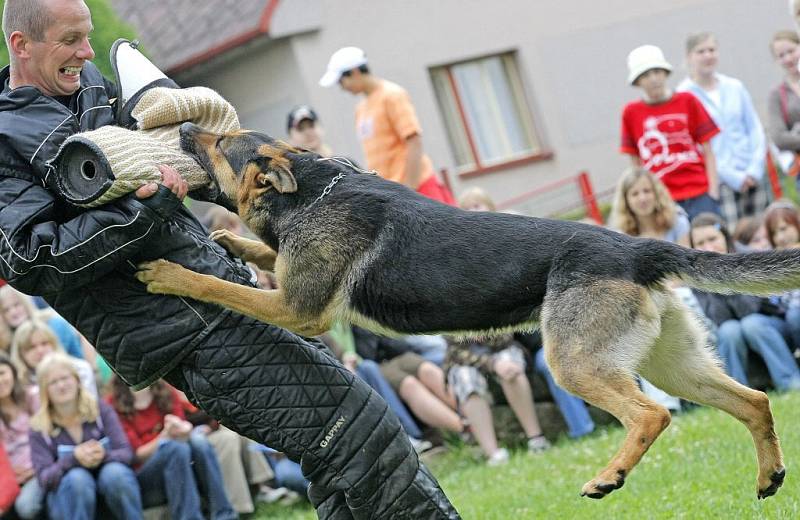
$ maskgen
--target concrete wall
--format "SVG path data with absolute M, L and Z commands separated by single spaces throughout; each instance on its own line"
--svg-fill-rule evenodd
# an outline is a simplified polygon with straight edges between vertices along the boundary
M 361 150 L 353 130 L 353 109 L 357 99 L 336 87 L 324 89 L 316 85 L 332 52 L 343 45 L 355 45 L 366 49 L 374 73 L 405 86 L 413 98 L 424 130 L 424 146 L 436 165 L 453 171 L 454 162 L 429 75 L 429 67 L 510 50 L 516 51 L 526 94 L 542 138 L 554 158 L 468 179 L 453 178 L 457 192 L 474 185 L 485 188 L 499 201 L 585 169 L 590 172 L 597 192 L 611 187 L 627 161 L 617 153 L 621 106 L 639 94 L 625 83 L 627 52 L 643 43 L 660 45 L 675 68 L 671 84 L 676 84 L 683 76 L 684 39 L 690 33 L 708 29 L 717 34 L 721 53 L 721 72 L 740 78 L 749 88 L 759 110 L 764 114 L 767 93 L 781 76 L 767 49 L 773 31 L 792 26 L 785 0 L 683 0 L 661 1 L 589 0 L 486 1 L 472 0 L 315 0 L 281 0 L 270 33 L 284 37 L 259 45 L 191 78 L 191 83 L 206 84 L 218 90 L 238 107 L 244 124 L 280 136 L 284 135 L 286 111 L 295 103 L 306 102 L 317 108 L 335 152 L 362 159 Z

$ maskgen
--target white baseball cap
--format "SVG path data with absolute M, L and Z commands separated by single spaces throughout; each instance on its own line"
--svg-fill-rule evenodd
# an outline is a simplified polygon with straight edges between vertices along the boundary
M 628 83 L 632 85 L 643 73 L 653 69 L 663 69 L 671 73 L 672 69 L 671 64 L 667 62 L 662 51 L 659 47 L 652 45 L 643 45 L 636 48 L 629 53 L 627 61 L 629 72 L 628 79 Z
M 357 68 L 368 63 L 364 50 L 356 47 L 344 47 L 333 53 L 328 63 L 326 72 L 319 81 L 319 84 L 324 87 L 329 87 L 337 83 L 341 77 L 343 73 Z

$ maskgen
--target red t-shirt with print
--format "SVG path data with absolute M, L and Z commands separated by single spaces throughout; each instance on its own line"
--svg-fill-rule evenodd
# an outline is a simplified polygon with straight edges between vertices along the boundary
M 119 414 L 120 421 L 127 437 L 134 451 L 143 445 L 148 443 L 158 436 L 163 429 L 164 425 L 164 418 L 166 414 L 161 412 L 157 406 L 154 399 L 149 406 L 143 410 L 138 410 L 131 416 L 127 416 Z M 172 389 L 173 396 L 172 405 L 172 409 L 169 413 L 181 418 L 185 418 L 183 409 L 180 403 L 180 398 L 178 392 Z M 113 407 L 113 396 L 108 396 L 107 400 Z
M 699 100 L 689 92 L 674 93 L 668 101 L 656 104 L 649 104 L 641 100 L 629 103 L 624 109 L 622 119 L 621 152 L 637 156 L 641 159 L 642 166 L 662 180 L 675 200 L 680 201 L 708 193 L 708 179 L 700 143 L 706 143 L 720 131 Z

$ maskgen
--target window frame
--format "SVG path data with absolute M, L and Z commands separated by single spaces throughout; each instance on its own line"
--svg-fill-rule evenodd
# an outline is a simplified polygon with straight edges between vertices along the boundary
M 522 79 L 522 75 L 518 61 L 518 50 L 510 49 L 480 55 L 452 62 L 432 66 L 428 69 L 439 111 L 444 123 L 449 145 L 454 158 L 458 162 L 457 147 L 466 148 L 470 156 L 471 162 L 456 166 L 457 175 L 461 178 L 469 178 L 554 158 L 554 152 L 548 147 L 531 106 Z M 452 68 L 468 63 L 476 63 L 491 58 L 499 58 L 503 63 L 505 73 L 504 77 L 514 98 L 513 102 L 527 141 L 533 147 L 533 152 L 520 156 L 515 156 L 488 164 L 482 161 L 475 135 L 475 131 L 470 125 L 460 90 Z M 442 94 L 438 85 L 439 81 L 436 77 L 441 73 L 447 80 L 447 93 Z M 457 120 L 451 121 L 452 113 L 457 114 Z M 464 141 L 457 144 L 456 138 Z

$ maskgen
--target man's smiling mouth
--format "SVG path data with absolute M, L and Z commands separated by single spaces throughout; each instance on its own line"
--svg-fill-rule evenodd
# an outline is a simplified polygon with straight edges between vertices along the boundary
M 67 66 L 60 69 L 59 70 L 60 73 L 70 76 L 77 76 L 81 73 L 82 69 L 82 66 Z

